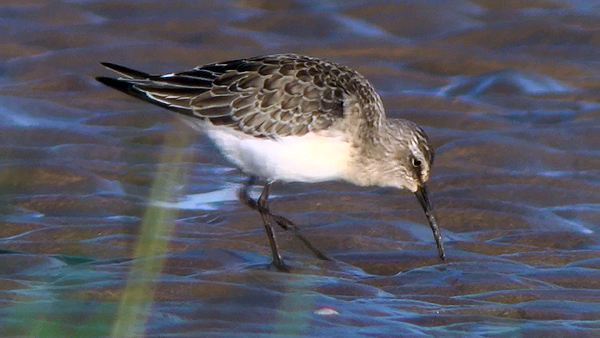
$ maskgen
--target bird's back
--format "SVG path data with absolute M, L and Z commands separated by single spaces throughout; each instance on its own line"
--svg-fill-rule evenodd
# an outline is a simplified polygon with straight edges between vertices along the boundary
M 251 136 L 264 137 L 302 136 L 310 132 L 325 130 L 344 117 L 347 103 L 355 104 L 357 96 L 380 99 L 366 79 L 358 73 L 342 65 L 314 58 L 289 54 L 280 54 L 208 64 L 185 71 L 163 75 L 152 75 L 110 63 L 103 63 L 106 67 L 123 75 L 117 79 L 102 77 L 97 78 L 100 82 L 133 96 L 188 116 L 220 126 L 228 126 Z

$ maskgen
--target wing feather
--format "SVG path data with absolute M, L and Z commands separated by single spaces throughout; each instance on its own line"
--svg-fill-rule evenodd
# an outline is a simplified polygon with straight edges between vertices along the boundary
M 312 131 L 325 130 L 344 116 L 344 101 L 347 96 L 353 95 L 350 80 L 354 76 L 343 76 L 344 72 L 356 75 L 353 71 L 343 66 L 320 60 L 296 55 L 286 54 L 228 61 L 200 66 L 184 72 L 162 75 L 152 75 L 110 63 L 101 63 L 106 67 L 123 75 L 118 80 L 104 77 L 96 78 L 102 83 L 136 97 L 169 109 L 219 125 L 229 125 L 243 132 L 257 137 L 300 136 Z

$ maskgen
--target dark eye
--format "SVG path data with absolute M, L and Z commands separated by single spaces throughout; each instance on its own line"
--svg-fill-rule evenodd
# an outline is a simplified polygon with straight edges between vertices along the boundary
M 418 168 L 419 167 L 421 166 L 422 162 L 418 159 L 414 157 L 411 158 L 412 164 L 413 166 Z

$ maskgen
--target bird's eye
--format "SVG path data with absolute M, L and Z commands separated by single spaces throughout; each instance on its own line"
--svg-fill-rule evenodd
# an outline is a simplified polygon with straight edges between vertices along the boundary
M 411 158 L 412 164 L 413 166 L 418 168 L 419 167 L 421 166 L 422 162 L 418 159 L 414 157 Z

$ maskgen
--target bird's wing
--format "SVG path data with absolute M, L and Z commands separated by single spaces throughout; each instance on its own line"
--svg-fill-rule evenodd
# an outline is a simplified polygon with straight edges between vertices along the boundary
M 311 58 L 287 54 L 267 56 L 216 63 L 200 66 L 184 72 L 162 75 L 152 75 L 110 63 L 101 63 L 106 67 L 121 74 L 119 79 L 98 76 L 97 80 L 111 87 L 133 96 L 188 116 L 207 120 L 216 125 L 228 125 L 255 137 L 300 136 L 310 131 L 325 130 L 344 116 L 344 99 L 353 88 L 351 79 L 356 75 L 350 69 L 333 63 Z

